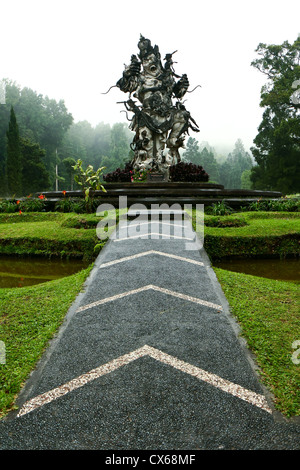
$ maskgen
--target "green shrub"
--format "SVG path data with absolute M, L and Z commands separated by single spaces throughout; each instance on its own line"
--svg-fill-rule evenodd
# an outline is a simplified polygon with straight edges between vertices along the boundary
M 65 198 L 61 199 L 55 203 L 55 207 L 54 210 L 58 212 L 62 212 L 64 213 L 68 212 L 72 212 L 72 200 L 69 198 Z
M 81 217 L 76 215 L 68 217 L 64 222 L 61 223 L 61 227 L 71 228 L 75 228 L 79 229 L 82 228 L 87 229 L 92 228 L 96 228 L 101 218 L 97 216 L 89 217 Z
M 17 211 L 18 210 L 18 206 L 16 202 L 14 202 L 6 200 L 2 200 L 1 202 L 0 200 L 0 212 L 3 213 L 12 213 Z
M 36 199 L 34 198 L 27 198 L 26 200 L 20 201 L 18 205 L 19 209 L 23 212 L 41 212 L 45 211 L 45 198 Z
M 279 199 L 271 200 L 264 200 L 260 198 L 256 201 L 249 204 L 247 208 L 243 208 L 244 211 L 279 211 L 296 212 L 300 212 L 300 199 L 295 197 L 296 198 L 288 198 L 284 197 Z
M 223 216 L 224 215 L 228 215 L 232 213 L 234 211 L 233 210 L 228 204 L 223 201 L 219 202 L 212 204 L 212 206 L 207 207 L 205 211 L 207 214 Z
M 82 200 L 74 200 L 73 202 L 72 200 L 71 211 L 72 212 L 77 213 L 77 214 L 81 213 L 85 213 L 86 211 L 86 205 L 84 201 Z

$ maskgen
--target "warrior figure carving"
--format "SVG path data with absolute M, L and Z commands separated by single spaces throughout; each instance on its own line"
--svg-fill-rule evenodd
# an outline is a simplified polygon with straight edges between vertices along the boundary
M 133 167 L 138 170 L 143 169 L 152 169 L 167 174 L 169 166 L 180 161 L 179 148 L 183 147 L 186 133 L 191 129 L 196 132 L 200 132 L 198 126 L 192 118 L 181 101 L 189 88 L 189 81 L 185 74 L 180 77 L 175 74 L 173 66 L 173 54 L 178 51 L 166 55 L 162 66 L 161 57 L 157 44 L 153 48 L 150 41 L 141 35 L 138 45 L 139 51 L 138 57 L 132 54 L 130 65 L 125 66 L 122 77 L 115 85 L 122 91 L 129 94 L 129 99 L 124 102 L 126 110 L 134 114 L 131 120 L 130 128 L 135 134 L 131 147 L 134 151 Z M 165 155 L 165 148 L 169 149 Z M 172 99 L 176 100 L 174 105 Z

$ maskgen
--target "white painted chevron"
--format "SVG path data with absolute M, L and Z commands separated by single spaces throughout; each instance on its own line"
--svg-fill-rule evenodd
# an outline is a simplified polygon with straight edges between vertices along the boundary
M 204 266 L 204 263 L 202 262 L 172 254 L 164 252 L 162 252 L 154 250 L 148 250 L 150 251 L 143 252 L 133 255 L 121 258 L 105 263 L 104 263 L 99 267 L 101 268 L 105 268 L 119 263 L 128 261 L 153 254 L 162 256 L 167 257 L 178 260 L 201 266 Z
M 247 402 L 269 413 L 272 413 L 264 396 L 248 390 L 241 386 L 226 380 L 216 375 L 178 359 L 150 346 L 146 345 L 96 368 L 60 386 L 33 398 L 25 403 L 20 410 L 17 416 L 20 417 L 73 391 L 102 376 L 114 371 L 127 364 L 135 360 L 144 356 L 148 356 L 163 363 L 173 367 L 229 394 Z
M 174 238 L 172 239 L 188 240 L 193 241 L 195 237 L 193 238 L 186 237 L 182 236 L 178 236 L 170 234 L 166 234 L 155 232 L 150 232 L 150 233 L 134 235 L 132 236 L 127 236 L 123 238 L 117 238 L 111 237 L 111 238 L 114 242 L 118 242 L 120 241 L 136 239 L 137 238 L 146 239 L 150 237 L 166 237 L 167 239 Z M 115 236 L 117 236 L 116 233 Z
M 149 284 L 145 286 L 108 297 L 91 303 L 78 308 L 75 312 L 81 312 L 91 308 L 129 296 L 149 290 L 153 290 L 159 292 L 189 301 L 195 303 L 215 309 L 222 310 L 222 306 L 220 305 L 197 298 L 157 286 Z

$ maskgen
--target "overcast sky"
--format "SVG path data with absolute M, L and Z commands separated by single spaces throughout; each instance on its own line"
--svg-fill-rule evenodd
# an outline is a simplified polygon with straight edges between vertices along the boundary
M 251 146 L 261 120 L 262 110 L 259 106 L 261 86 L 266 82 L 266 77 L 249 65 L 257 57 L 255 50 L 260 42 L 268 44 L 281 44 L 286 40 L 293 44 L 300 32 L 300 0 L 254 0 L 248 1 L 222 0 L 150 0 L 146 2 L 138 0 L 2 0 L 0 11 L 1 16 L 0 33 L 1 48 L 0 77 L 14 80 L 22 87 L 28 87 L 45 96 L 58 100 L 63 99 L 75 122 L 87 120 L 94 126 L 100 122 L 110 123 L 127 122 L 123 106 L 116 102 L 127 99 L 127 95 L 115 87 L 106 95 L 101 94 L 120 79 L 125 65 L 130 62 L 131 55 L 139 53 L 137 45 L 141 34 L 150 39 L 153 46 L 157 43 L 163 59 L 166 53 L 178 51 L 174 56 L 176 74 L 188 74 L 191 91 L 197 84 L 202 86 L 187 96 L 185 105 L 200 128 L 200 134 L 189 133 L 201 141 L 206 141 L 217 150 L 223 147 L 231 149 L 238 138 L 242 139 L 247 151 Z

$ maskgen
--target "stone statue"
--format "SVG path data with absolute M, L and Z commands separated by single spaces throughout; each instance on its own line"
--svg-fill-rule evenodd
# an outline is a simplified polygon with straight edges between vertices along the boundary
M 153 48 L 150 41 L 141 35 L 138 45 L 139 51 L 138 56 L 132 54 L 130 64 L 124 68 L 122 77 L 115 85 L 122 91 L 129 94 L 129 99 L 123 102 L 127 112 L 132 112 L 133 116 L 129 127 L 135 134 L 131 147 L 134 152 L 133 168 L 138 170 L 145 169 L 151 169 L 160 173 L 168 174 L 168 169 L 170 165 L 180 162 L 179 148 L 183 147 L 186 133 L 191 129 L 196 132 L 200 131 L 181 100 L 188 90 L 189 82 L 186 75 L 179 76 L 175 74 L 173 56 L 176 51 L 165 56 L 163 65 L 157 44 Z M 176 100 L 175 105 L 172 100 Z

